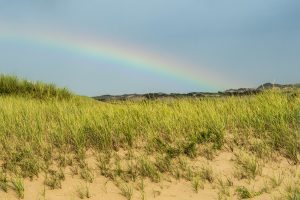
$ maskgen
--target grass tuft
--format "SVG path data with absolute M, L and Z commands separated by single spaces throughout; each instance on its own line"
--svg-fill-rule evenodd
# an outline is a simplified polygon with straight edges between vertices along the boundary
M 262 173 L 262 167 L 258 160 L 255 156 L 242 151 L 236 154 L 236 165 L 237 170 L 236 174 L 240 179 L 247 178 L 253 179 L 258 175 Z
M 9 191 L 8 190 L 8 185 L 9 187 L 8 183 L 8 179 L 6 174 L 2 172 L 0 172 L 0 189 L 5 192 Z
M 85 186 L 81 186 L 77 188 L 77 191 L 76 189 L 79 198 L 82 199 L 87 198 L 91 198 L 90 190 L 88 185 L 86 184 Z
M 201 183 L 201 179 L 198 177 L 196 177 L 192 179 L 192 186 L 195 192 L 198 193 L 199 191 L 199 189 L 204 189 L 204 185 L 202 181 Z
M 59 171 L 51 170 L 49 170 L 48 175 L 47 173 L 46 178 L 44 182 L 49 188 L 53 190 L 56 189 L 61 189 L 62 185 L 62 181 L 66 180 L 65 179 L 65 176 L 63 171 L 60 169 Z
M 22 179 L 20 178 L 15 178 L 11 180 L 12 185 L 12 189 L 16 192 L 17 196 L 19 199 L 23 199 L 24 197 L 24 184 Z
M 149 160 L 144 157 L 142 157 L 139 161 L 139 170 L 141 174 L 143 177 L 147 177 L 149 178 L 153 181 L 158 182 L 160 181 L 160 174 L 159 174 L 157 169 L 155 165 Z
M 247 188 L 243 186 L 239 186 L 238 188 L 237 186 L 236 192 L 239 198 L 241 199 L 245 199 L 252 198 L 252 194 L 251 193 Z
M 127 200 L 131 200 L 133 195 L 133 189 L 130 185 L 124 184 L 122 185 L 119 186 L 119 187 L 121 191 L 121 193 Z

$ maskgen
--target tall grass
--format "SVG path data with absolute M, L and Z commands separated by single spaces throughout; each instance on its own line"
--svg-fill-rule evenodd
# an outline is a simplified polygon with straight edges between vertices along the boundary
M 167 160 L 175 158 L 183 154 L 193 158 L 197 155 L 197 148 L 200 143 L 211 143 L 215 149 L 220 149 L 227 141 L 227 135 L 233 135 L 233 145 L 243 145 L 251 151 L 251 138 L 261 141 L 263 145 L 297 163 L 300 150 L 300 100 L 299 91 L 293 90 L 292 94 L 274 90 L 270 90 L 254 96 L 242 97 L 207 98 L 194 99 L 160 100 L 137 102 L 126 101 L 122 102 L 104 103 L 80 97 L 66 99 L 60 98 L 71 94 L 64 90 L 53 89 L 49 86 L 44 86 L 39 89 L 39 85 L 34 84 L 9 78 L 1 77 L 0 81 L 2 94 L 13 94 L 0 96 L 0 158 L 4 172 L 9 171 L 24 177 L 32 177 L 38 175 L 51 160 L 55 156 L 55 152 L 73 153 L 79 155 L 88 149 L 105 152 L 112 150 L 138 148 L 148 153 L 158 152 L 166 156 Z M 34 98 L 26 98 L 22 96 L 15 96 L 21 91 L 41 98 L 45 94 L 55 94 L 53 98 L 48 98 L 44 101 Z M 159 171 L 153 163 L 151 170 Z M 30 84 L 34 89 L 28 89 Z
M 15 76 L 0 75 L 0 95 L 14 95 L 26 97 L 27 96 L 36 98 L 41 99 L 53 98 L 62 99 L 70 98 L 72 96 L 71 92 L 66 89 L 62 89 L 58 88 L 53 84 L 47 84 L 40 82 L 35 82 L 24 80 L 19 79 Z

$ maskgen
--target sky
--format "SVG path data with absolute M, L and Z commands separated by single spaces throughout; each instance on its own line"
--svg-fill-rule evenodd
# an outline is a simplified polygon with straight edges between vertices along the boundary
M 255 87 L 265 82 L 284 83 L 300 83 L 300 0 L 294 0 L 187 0 L 88 0 L 0 0 L 0 73 L 16 75 L 31 80 L 39 80 L 49 83 L 54 83 L 61 87 L 66 87 L 81 95 L 93 96 L 107 94 L 141 93 L 152 92 L 168 92 L 217 91 L 230 88 Z

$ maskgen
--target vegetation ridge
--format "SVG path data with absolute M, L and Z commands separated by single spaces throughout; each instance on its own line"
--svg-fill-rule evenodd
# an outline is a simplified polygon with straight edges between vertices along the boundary
M 230 89 L 223 91 L 215 92 L 217 93 L 211 92 L 201 92 L 179 93 L 169 93 L 171 94 L 163 93 L 157 93 L 135 94 L 113 95 L 105 95 L 93 97 L 95 100 L 104 101 L 126 100 L 147 100 L 151 99 L 172 98 L 181 98 L 202 97 L 217 97 L 232 96 L 236 96 L 251 95 L 260 93 L 264 91 L 265 90 L 276 89 L 287 90 L 287 91 L 295 89 L 300 88 L 300 84 L 279 84 L 265 83 L 256 88 L 248 88 Z
M 58 88 L 53 84 L 47 84 L 40 82 L 36 82 L 25 80 L 20 79 L 15 76 L 1 75 L 0 73 L 0 95 L 11 95 L 27 97 L 31 97 L 41 99 L 53 98 L 60 99 L 67 99 L 71 97 L 72 93 L 67 89 L 66 88 L 62 89 Z

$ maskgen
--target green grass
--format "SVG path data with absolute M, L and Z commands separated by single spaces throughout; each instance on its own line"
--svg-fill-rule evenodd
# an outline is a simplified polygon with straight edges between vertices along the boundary
M 204 187 L 203 183 L 202 183 L 200 178 L 199 177 L 195 177 L 195 179 L 194 177 L 191 183 L 192 183 L 192 186 L 195 192 L 198 193 L 199 191 L 199 189 L 204 189 Z
M 261 174 L 262 168 L 262 167 L 257 158 L 255 156 L 246 153 L 242 151 L 236 154 L 236 165 L 237 170 L 236 175 L 240 178 L 250 178 L 254 179 L 257 175 Z
M 285 199 L 290 200 L 300 200 L 300 176 L 299 174 L 294 177 L 292 177 L 296 179 L 293 183 L 292 181 L 288 184 L 286 188 L 286 192 Z
M 24 184 L 22 179 L 20 178 L 16 178 L 11 181 L 12 185 L 12 189 L 16 192 L 17 196 L 19 199 L 23 199 L 24 197 Z
M 256 95 L 239 97 L 201 98 L 191 98 L 160 100 L 109 102 L 105 103 L 82 97 L 74 96 L 66 89 L 58 89 L 54 86 L 20 80 L 14 77 L 0 76 L 0 160 L 3 174 L 12 174 L 16 176 L 33 178 L 44 172 L 48 174 L 45 184 L 54 189 L 60 187 L 64 176 L 58 172 L 49 171 L 49 166 L 65 167 L 69 165 L 76 169 L 76 165 L 81 169 L 74 171 L 89 182 L 93 182 L 93 177 L 85 163 L 85 152 L 90 151 L 95 152 L 99 157 L 98 164 L 101 174 L 111 179 L 119 177 L 128 180 L 134 180 L 140 175 L 155 182 L 160 181 L 162 174 L 172 174 L 177 178 L 184 177 L 189 180 L 194 180 L 194 188 L 198 190 L 199 184 L 194 177 L 198 175 L 209 182 L 214 182 L 213 171 L 206 167 L 198 174 L 187 167 L 180 167 L 179 158 L 183 156 L 192 159 L 202 155 L 212 160 L 216 151 L 225 147 L 231 149 L 242 149 L 250 155 L 257 155 L 261 158 L 266 157 L 273 152 L 285 157 L 294 163 L 299 163 L 300 143 L 300 90 L 285 92 L 278 90 L 269 90 Z M 252 178 L 259 174 L 260 168 L 255 157 L 239 155 L 237 162 L 244 176 Z M 117 162 L 113 160 L 110 152 L 115 152 L 119 150 L 140 153 L 124 163 L 122 158 Z M 1 190 L 6 190 L 6 176 L 1 178 Z
M 236 192 L 240 200 L 241 199 L 247 199 L 252 197 L 253 196 L 249 190 L 245 187 L 243 186 L 239 186 L 238 188 L 237 186 Z
M 8 184 L 7 175 L 1 172 L 0 173 L 0 189 L 5 192 L 9 191 L 8 190 Z
M 145 177 L 149 177 L 152 181 L 157 182 L 160 180 L 160 176 L 157 169 L 153 163 L 147 159 L 145 158 L 141 158 L 139 161 L 139 171 L 140 171 L 142 176 Z
M 82 179 L 86 180 L 88 182 L 92 183 L 94 180 L 94 176 L 91 170 L 92 169 L 87 168 L 89 167 L 84 167 L 86 168 L 81 169 L 80 175 Z
M 68 99 L 72 96 L 71 92 L 66 89 L 62 89 L 58 88 L 53 84 L 47 84 L 40 82 L 33 82 L 31 81 L 18 79 L 17 77 L 13 76 L 1 75 L 0 73 L 0 95 L 11 95 L 27 97 L 31 97 L 39 99 L 47 99 L 51 98 L 60 99 Z
M 65 176 L 62 170 L 57 171 L 53 170 L 49 170 L 44 182 L 44 184 L 48 186 L 49 188 L 53 190 L 56 189 L 60 189 L 62 186 L 62 181 L 65 180 Z
M 214 181 L 214 177 L 212 167 L 208 165 L 203 165 L 205 166 L 202 166 L 200 173 L 200 177 L 201 175 L 202 179 L 207 181 L 211 183 Z

